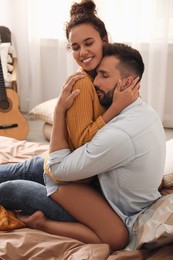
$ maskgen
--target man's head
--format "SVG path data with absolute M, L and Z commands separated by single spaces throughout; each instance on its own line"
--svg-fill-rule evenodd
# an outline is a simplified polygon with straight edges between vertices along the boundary
M 144 64 L 141 56 L 139 52 L 135 49 L 127 45 L 120 43 L 115 43 L 111 44 L 106 44 L 103 48 L 103 58 L 100 64 L 97 69 L 97 75 L 94 81 L 94 84 L 100 100 L 100 102 L 103 106 L 108 107 L 111 105 L 114 90 L 118 83 L 120 79 L 122 83 L 122 91 L 126 88 L 131 85 L 131 84 L 135 78 L 139 77 L 139 81 L 140 80 L 144 71 Z

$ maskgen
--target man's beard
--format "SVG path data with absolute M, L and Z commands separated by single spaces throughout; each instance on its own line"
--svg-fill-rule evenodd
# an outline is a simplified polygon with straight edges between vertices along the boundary
M 102 93 L 103 97 L 98 96 L 99 98 L 100 104 L 107 109 L 108 108 L 109 108 L 112 103 L 114 90 L 116 87 L 116 86 L 113 88 L 114 89 L 106 93 L 98 88 L 99 87 L 95 86 L 95 89 Z
M 109 108 L 112 103 L 112 98 L 113 98 L 112 94 L 112 90 L 110 94 L 110 92 L 106 93 L 105 92 L 103 97 L 98 100 L 100 100 L 100 104 L 106 108 Z

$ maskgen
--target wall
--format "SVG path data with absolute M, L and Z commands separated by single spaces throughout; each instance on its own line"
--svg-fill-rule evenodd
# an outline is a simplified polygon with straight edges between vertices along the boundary
M 160 66 L 159 65 L 161 53 L 160 49 L 156 49 L 155 52 L 155 59 L 154 68 L 149 67 L 149 58 L 150 60 L 149 52 L 149 48 L 150 48 L 149 44 L 142 44 L 141 47 L 140 51 L 142 55 L 145 65 L 145 71 L 143 77 L 141 91 L 141 93 L 143 100 L 150 104 L 157 110 L 154 106 L 158 107 L 162 105 L 163 101 L 158 99 L 160 95 L 160 99 L 165 99 L 164 108 L 163 123 L 165 127 L 169 127 L 173 128 L 173 101 L 172 103 L 173 97 L 173 44 L 169 44 L 168 47 L 168 51 L 169 55 L 167 57 L 167 61 L 165 62 L 166 66 L 165 65 L 165 70 L 167 70 L 165 74 L 167 75 L 165 79 L 166 83 L 166 85 L 164 81 L 163 84 L 163 88 L 158 93 L 157 81 L 160 85 L 159 70 Z M 153 78 L 152 87 L 148 82 L 148 77 L 149 73 L 153 73 L 152 78 Z M 154 89 L 153 96 L 150 96 L 150 90 L 149 92 L 150 87 Z M 162 107 L 160 110 L 162 111 Z M 151 79 L 151 74 L 150 77 Z

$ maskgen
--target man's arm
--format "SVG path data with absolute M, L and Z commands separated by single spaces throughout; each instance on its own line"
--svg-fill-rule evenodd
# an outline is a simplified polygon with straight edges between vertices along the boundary
M 88 143 L 77 149 L 71 153 L 69 150 L 65 149 L 53 153 L 49 155 L 48 165 L 51 170 L 51 175 L 61 181 L 73 181 L 80 180 L 94 176 L 116 168 L 121 166 L 125 164 L 134 159 L 134 149 L 131 138 L 124 132 L 119 129 L 115 129 L 110 122 L 111 126 L 108 124 L 101 129 L 97 133 L 94 137 L 91 142 Z

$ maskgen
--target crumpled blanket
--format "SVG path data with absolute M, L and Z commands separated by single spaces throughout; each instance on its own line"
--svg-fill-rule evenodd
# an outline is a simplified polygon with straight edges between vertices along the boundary
M 22 228 L 26 227 L 26 225 L 16 217 L 16 213 L 15 212 L 10 210 L 6 210 L 1 204 L 0 207 L 0 231 L 8 231 L 20 228 Z
M 33 142 L 29 142 L 25 140 L 20 141 L 13 138 L 6 137 L 4 136 L 0 136 L 0 143 L 1 147 L 0 152 L 0 164 L 11 163 L 17 163 L 30 158 L 34 156 L 40 155 L 44 155 L 43 156 L 47 153 L 48 149 L 48 144 L 44 144 Z M 8 231 L 25 227 L 27 226 L 16 217 L 16 212 L 8 210 L 6 210 L 1 204 L 0 207 L 0 231 Z

